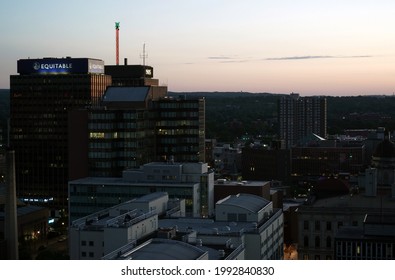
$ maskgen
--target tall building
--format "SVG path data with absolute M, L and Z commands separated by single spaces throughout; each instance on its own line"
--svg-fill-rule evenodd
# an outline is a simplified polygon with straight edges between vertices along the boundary
M 101 107 L 76 110 L 70 113 L 69 121 L 73 131 L 69 134 L 71 146 L 69 154 L 71 166 L 70 173 L 70 180 L 86 177 L 121 177 L 123 169 L 134 168 L 153 161 L 204 162 L 205 120 L 205 99 L 197 99 L 176 98 L 167 96 L 167 86 L 157 86 L 153 78 L 147 78 L 144 70 L 148 70 L 152 73 L 152 67 L 137 65 L 124 65 L 122 66 L 106 66 L 106 71 L 112 75 L 113 82 L 117 78 L 117 84 L 107 88 L 101 103 Z
M 156 144 L 157 160 L 171 160 L 181 162 L 205 162 L 205 99 L 189 99 L 182 97 L 177 98 L 163 98 L 154 102 L 154 109 L 156 117 L 155 131 L 156 137 Z
M 279 129 L 280 138 L 285 141 L 286 147 L 290 148 L 295 145 L 306 136 L 313 133 L 325 138 L 327 133 L 327 105 L 326 98 L 322 97 L 300 97 L 299 94 L 292 93 L 290 96 L 285 96 L 280 99 L 278 105 Z
M 95 108 L 76 110 L 70 113 L 69 120 L 72 131 L 69 136 L 71 144 L 69 154 L 71 166 L 70 171 L 70 180 L 89 176 L 96 177 L 121 177 L 124 169 L 133 168 L 155 160 L 155 117 L 150 105 L 152 101 L 167 93 L 167 88 L 151 86 L 129 87 L 118 87 L 112 86 L 107 89 L 103 97 L 101 108 Z
M 10 144 L 15 153 L 17 196 L 31 203 L 44 203 L 52 207 L 60 208 L 67 207 L 67 188 L 69 164 L 68 159 L 68 136 L 69 132 L 68 121 L 68 113 L 72 110 L 79 108 L 95 107 L 99 105 L 107 86 L 111 85 L 111 76 L 104 74 L 104 64 L 102 60 L 87 58 L 67 58 L 20 59 L 17 63 L 17 71 L 19 75 L 10 75 Z

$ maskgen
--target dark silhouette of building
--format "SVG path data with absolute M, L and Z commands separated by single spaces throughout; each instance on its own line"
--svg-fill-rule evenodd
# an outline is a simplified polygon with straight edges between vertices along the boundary
M 248 180 L 278 180 L 286 182 L 289 181 L 291 169 L 290 154 L 290 149 L 274 149 L 264 146 L 254 145 L 252 146 L 247 146 L 242 149 L 242 175 L 243 179 Z
M 68 122 L 68 113 L 72 110 L 80 108 L 98 107 L 107 86 L 111 85 L 111 77 L 104 74 L 104 64 L 102 60 L 86 58 L 68 58 L 19 59 L 17 65 L 19 75 L 10 75 L 10 145 L 15 152 L 17 196 L 25 201 L 44 204 L 57 208 L 67 207 L 67 187 L 69 168 L 68 153 L 69 149 L 68 135 L 69 131 Z
M 81 109 L 72 111 L 69 115 L 69 126 L 72 130 L 69 134 L 70 180 L 86 177 L 122 177 L 122 170 L 138 167 L 150 162 L 157 161 L 204 162 L 205 118 L 205 104 L 204 99 L 191 99 L 167 97 L 167 86 L 158 86 L 157 80 L 152 79 L 153 67 L 137 65 L 123 65 L 121 66 L 106 66 L 107 73 L 118 79 L 117 85 L 108 87 L 103 97 L 100 107 Z M 147 78 L 146 69 L 150 70 L 151 75 Z
M 195 99 L 188 99 L 182 96 L 177 98 L 163 98 L 153 102 L 155 115 L 155 123 L 156 145 L 157 160 L 174 160 L 178 162 L 205 162 L 205 98 Z

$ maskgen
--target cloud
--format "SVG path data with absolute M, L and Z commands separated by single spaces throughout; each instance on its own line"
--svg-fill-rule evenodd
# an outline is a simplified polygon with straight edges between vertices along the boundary
M 243 63 L 263 61 L 270 61 L 293 60 L 299 60 L 322 59 L 340 59 L 363 58 L 369 58 L 374 56 L 368 55 L 364 55 L 348 56 L 338 55 L 334 56 L 330 55 L 318 55 L 296 56 L 277 57 L 261 58 L 257 58 L 247 57 L 243 58 L 238 56 L 231 56 L 220 55 L 216 56 L 211 56 L 207 57 L 207 59 L 215 61 L 219 63 Z
M 344 58 L 366 58 L 373 57 L 369 55 L 351 56 L 332 56 L 326 55 L 324 56 L 298 56 L 282 57 L 278 57 L 266 58 L 263 60 L 298 60 L 315 59 L 325 59 Z
M 210 56 L 212 57 L 208 57 L 208 59 L 213 60 L 227 60 L 234 59 L 233 57 L 225 56 Z

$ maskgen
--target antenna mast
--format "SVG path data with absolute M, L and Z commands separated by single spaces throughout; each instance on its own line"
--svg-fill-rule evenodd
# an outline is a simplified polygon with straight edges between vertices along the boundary
M 116 65 L 119 65 L 119 32 L 120 22 L 115 22 L 116 38 Z
M 143 60 L 143 66 L 145 66 L 145 61 L 147 57 L 148 59 L 148 54 L 146 54 L 145 46 L 145 42 L 143 45 L 143 53 L 144 54 L 140 55 L 140 58 L 144 59 Z

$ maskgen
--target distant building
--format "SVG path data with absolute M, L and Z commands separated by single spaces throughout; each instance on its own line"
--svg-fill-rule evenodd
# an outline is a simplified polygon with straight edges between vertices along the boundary
M 394 238 L 395 234 L 395 217 L 393 214 L 389 215 L 378 214 L 374 215 L 370 214 L 365 216 L 363 223 L 363 226 L 355 227 L 344 227 L 339 230 L 335 237 L 335 251 L 334 255 L 337 260 L 395 260 L 395 242 Z
M 359 187 L 364 190 L 366 195 L 370 196 L 383 195 L 389 195 L 394 199 L 395 197 L 395 144 L 390 140 L 389 133 L 386 133 L 383 140 L 379 142 L 376 146 L 371 159 L 371 166 L 365 169 L 364 173 L 361 172 L 358 178 L 359 183 Z
M 285 140 L 286 147 L 290 148 L 297 144 L 307 135 L 311 133 L 315 133 L 321 137 L 325 138 L 327 134 L 327 103 L 325 97 L 300 97 L 299 94 L 292 93 L 289 96 L 285 96 L 280 99 L 278 105 L 279 129 L 280 139 Z
M 211 168 L 212 168 L 215 166 L 214 161 L 214 149 L 217 145 L 217 140 L 215 139 L 205 139 L 205 158 L 204 162 L 208 163 Z
M 207 164 L 201 163 L 171 163 L 153 162 L 144 165 L 137 169 L 123 171 L 123 178 L 113 177 L 88 177 L 71 181 L 69 183 L 69 217 L 70 221 L 83 217 L 90 214 L 140 196 L 158 191 L 167 192 L 170 198 L 185 199 L 186 207 L 186 215 L 196 217 L 206 217 L 214 214 L 214 173 L 208 170 Z
M 241 169 L 241 164 L 242 152 L 241 148 L 237 146 L 232 148 L 230 144 L 224 144 L 215 146 L 213 152 L 214 158 L 214 168 L 218 176 L 225 176 L 223 175 L 234 177 L 240 173 Z
M 242 178 L 245 180 L 278 180 L 288 182 L 291 173 L 290 150 L 288 149 L 273 149 L 262 146 L 255 145 L 251 146 L 247 146 L 242 149 Z
M 326 140 L 319 137 L 315 137 L 316 140 L 310 142 L 310 144 L 306 146 L 302 146 L 292 147 L 291 152 L 291 174 L 292 180 L 307 178 L 316 178 L 323 176 L 336 175 L 340 173 L 349 173 L 352 175 L 357 175 L 363 168 L 365 160 L 365 152 L 364 145 L 361 143 L 340 142 L 335 140 Z
M 298 240 L 298 254 L 300 259 L 334 259 L 335 245 L 335 237 L 342 227 L 346 226 L 361 227 L 364 222 L 366 214 L 370 215 L 379 213 L 388 214 L 392 213 L 395 206 L 395 201 L 389 196 L 374 196 L 369 197 L 362 194 L 346 195 L 319 199 L 298 207 L 297 213 L 299 233 Z
M 258 196 L 267 200 L 270 200 L 270 185 L 271 187 L 270 181 L 249 181 L 245 180 L 241 181 L 230 181 L 226 179 L 217 179 L 214 183 L 214 199 L 215 203 L 225 198 L 230 195 L 236 195 L 241 193 L 244 194 L 250 194 Z

